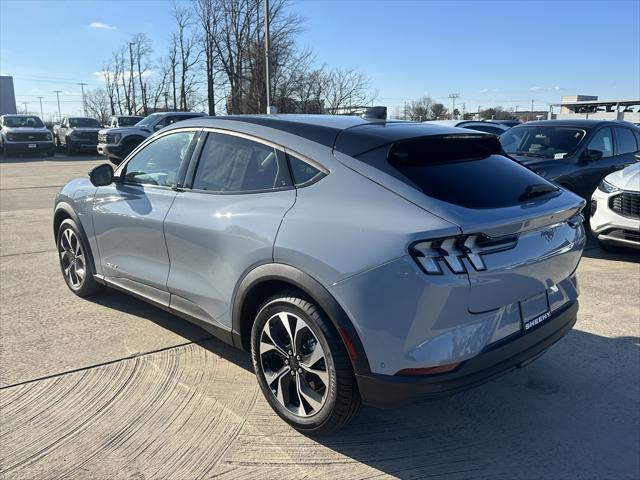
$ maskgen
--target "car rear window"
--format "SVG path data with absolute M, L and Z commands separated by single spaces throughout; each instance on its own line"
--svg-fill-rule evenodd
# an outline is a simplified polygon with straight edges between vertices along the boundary
M 480 209 L 497 208 L 511 206 L 533 200 L 524 194 L 534 186 L 548 188 L 550 194 L 555 194 L 555 188 L 548 182 L 517 162 L 503 156 L 499 142 L 496 137 L 485 135 L 478 136 L 466 135 L 448 135 L 419 138 L 379 148 L 361 155 L 356 158 L 382 170 L 405 182 L 430 197 L 468 208 Z M 544 195 L 534 197 L 537 199 Z

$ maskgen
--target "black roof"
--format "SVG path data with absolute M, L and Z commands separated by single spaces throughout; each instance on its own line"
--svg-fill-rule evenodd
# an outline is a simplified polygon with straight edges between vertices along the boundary
M 236 115 L 209 117 L 216 120 L 229 120 L 256 124 L 290 133 L 321 144 L 349 155 L 353 156 L 396 141 L 425 136 L 453 134 L 475 135 L 480 133 L 472 133 L 468 130 L 439 125 L 401 121 L 388 121 L 370 120 L 355 116 L 331 115 L 313 115 L 278 114 L 274 115 Z

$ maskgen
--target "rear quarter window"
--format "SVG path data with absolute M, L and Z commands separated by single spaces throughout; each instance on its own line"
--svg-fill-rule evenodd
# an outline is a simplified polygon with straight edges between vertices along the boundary
M 426 137 L 398 143 L 371 151 L 357 157 L 360 160 L 372 165 L 401 180 L 430 197 L 467 208 L 480 209 L 498 208 L 516 205 L 525 202 L 522 197 L 529 186 L 536 185 L 553 185 L 515 161 L 502 155 L 502 150 L 496 137 L 485 135 L 449 135 Z

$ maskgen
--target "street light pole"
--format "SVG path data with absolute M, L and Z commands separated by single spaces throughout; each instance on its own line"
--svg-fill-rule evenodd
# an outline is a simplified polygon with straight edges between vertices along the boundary
M 82 95 L 83 107 L 83 113 L 85 117 L 87 116 L 86 105 L 85 95 L 84 90 L 84 86 L 88 84 L 86 83 L 81 83 L 83 82 L 77 84 L 81 86 Z
M 44 117 L 43 110 L 42 101 L 44 97 L 40 96 L 36 97 L 39 99 L 40 105 L 41 115 L 41 119 L 45 118 Z
M 455 119 L 454 118 L 455 104 L 456 97 L 457 99 L 459 96 L 459 94 L 455 93 L 453 94 L 449 94 L 448 97 L 452 99 L 452 105 L 451 116 L 451 120 Z
M 269 114 L 271 113 L 270 103 L 271 105 L 270 92 L 270 86 L 269 53 L 269 0 L 264 0 L 265 20 L 265 63 L 266 97 L 266 113 Z
M 61 119 L 61 111 L 60 106 L 59 93 L 63 92 L 61 90 L 57 90 L 53 92 L 56 93 L 57 97 L 58 115 L 58 120 L 60 123 Z

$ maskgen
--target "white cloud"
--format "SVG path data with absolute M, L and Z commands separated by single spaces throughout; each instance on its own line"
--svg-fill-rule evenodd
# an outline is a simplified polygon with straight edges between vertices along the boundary
M 481 93 L 494 93 L 498 92 L 498 89 L 496 88 L 488 89 L 490 88 L 485 88 L 478 91 Z
M 98 29 L 115 30 L 117 29 L 117 27 L 106 23 L 98 22 L 94 21 L 89 24 L 89 27 Z
M 559 86 L 548 87 L 540 86 L 534 86 L 529 88 L 529 91 L 534 92 L 555 91 L 560 91 L 565 89 Z

